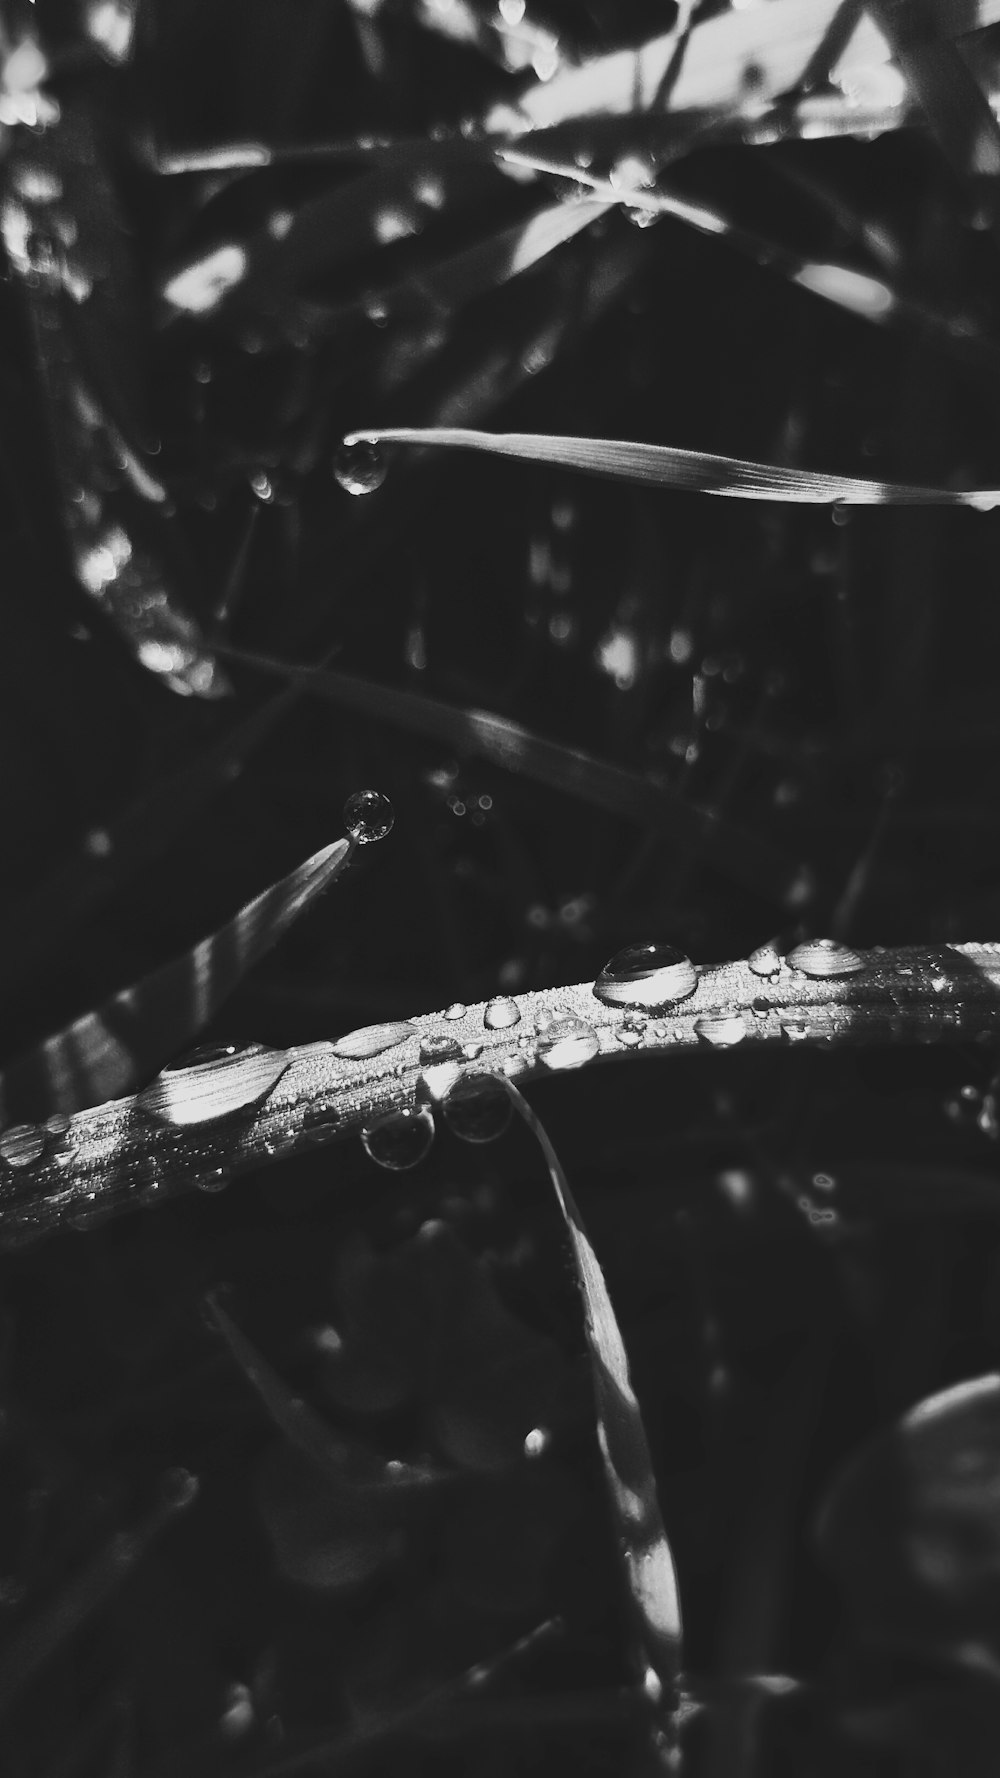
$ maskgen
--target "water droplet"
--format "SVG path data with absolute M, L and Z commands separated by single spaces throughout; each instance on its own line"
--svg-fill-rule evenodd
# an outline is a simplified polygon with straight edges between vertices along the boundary
M 382 452 L 374 441 L 361 439 L 349 444 L 342 444 L 335 455 L 333 467 L 335 477 L 342 488 L 354 495 L 365 495 L 375 491 L 384 483 L 387 468 Z
M 509 997 L 501 996 L 490 1000 L 484 1010 L 483 1021 L 485 1027 L 489 1029 L 508 1029 L 521 1022 L 521 1012 L 515 1001 Z
M 781 957 L 773 944 L 769 942 L 756 948 L 747 959 L 748 967 L 755 975 L 769 977 L 779 972 L 781 967 Z
M 865 966 L 863 957 L 850 948 L 833 939 L 820 939 L 807 941 L 794 947 L 788 954 L 786 961 L 793 968 L 812 978 L 820 979 L 843 976 L 857 973 Z
M 800 1021 L 788 1020 L 781 1020 L 781 1029 L 786 1038 L 791 1042 L 795 1043 L 803 1041 L 807 1038 L 808 1033 L 806 1025 Z
M 363 1128 L 361 1138 L 364 1147 L 370 1158 L 380 1166 L 390 1171 L 403 1171 L 415 1167 L 426 1157 L 432 1145 L 435 1133 L 434 1118 L 427 1107 L 404 1107 L 374 1121 Z
M 0 1157 L 8 1166 L 16 1169 L 29 1167 L 40 1159 L 46 1146 L 46 1135 L 44 1129 L 31 1123 L 11 1126 L 0 1134 Z
M 626 1020 L 617 1027 L 614 1034 L 617 1041 L 624 1047 L 633 1048 L 641 1046 L 644 1035 L 644 1027 L 638 1027 L 634 1024 Z
M 197 1189 L 205 1193 L 211 1194 L 223 1191 L 229 1183 L 229 1179 L 224 1167 L 216 1166 L 205 1170 L 195 1181 Z
M 358 845 L 373 843 L 384 838 L 392 829 L 394 822 L 394 812 L 389 799 L 377 791 L 368 789 L 355 793 L 348 798 L 344 806 L 343 819 L 347 831 Z
M 476 1060 L 482 1054 L 484 1047 L 483 1043 L 475 1042 L 470 1042 L 462 1045 L 462 1053 L 465 1058 L 469 1060 Z
M 573 1069 L 584 1064 L 598 1054 L 600 1045 L 597 1033 L 589 1023 L 571 1014 L 555 1014 L 539 1034 L 537 1051 L 539 1060 L 549 1069 L 557 1071 Z
M 768 1015 L 771 1009 L 769 1003 L 761 997 L 757 997 L 752 1001 L 750 1010 L 755 1018 L 762 1018 Z
M 439 1032 L 432 1032 L 424 1035 L 421 1039 L 419 1049 L 419 1059 L 421 1063 L 431 1064 L 460 1059 L 462 1054 L 461 1046 L 449 1033 Z
M 544 1454 L 550 1448 L 552 1440 L 550 1431 L 543 1427 L 535 1427 L 525 1437 L 523 1449 L 525 1456 L 530 1459 L 536 1459 Z
M 215 1121 L 259 1104 L 270 1094 L 289 1065 L 286 1053 L 255 1045 L 234 1053 L 227 1049 L 209 1051 L 206 1059 L 186 1062 L 165 1069 L 136 1096 L 136 1106 L 148 1115 L 177 1126 L 193 1126 Z
M 694 1030 L 699 1037 L 716 1047 L 731 1047 L 739 1043 L 746 1035 L 746 1027 L 742 1016 L 737 1013 L 720 1012 L 701 1016 L 695 1021 Z
M 513 1108 L 504 1087 L 491 1075 L 465 1075 L 450 1089 L 442 1104 L 445 1120 L 453 1133 L 464 1141 L 480 1144 L 488 1143 L 502 1136 L 511 1122 Z
M 337 1039 L 332 1045 L 333 1053 L 341 1058 L 355 1060 L 366 1060 L 402 1043 L 416 1034 L 416 1027 L 402 1020 L 359 1028 Z
M 327 1105 L 309 1107 L 303 1114 L 301 1125 L 301 1133 L 305 1140 L 319 1145 L 325 1142 L 339 1127 L 342 1121 L 340 1114 L 334 1107 Z
M 605 1004 L 613 1006 L 655 1008 L 682 1001 L 696 990 L 698 979 L 697 970 L 685 953 L 670 944 L 647 943 L 629 946 L 616 954 L 599 974 L 593 990 L 595 997 Z
M 454 1021 L 462 1019 L 467 1014 L 467 1008 L 465 1004 L 460 1002 L 453 1002 L 445 1011 L 444 1016 L 447 1020 Z
M 464 1072 L 462 1061 L 455 1059 L 433 1063 L 422 1070 L 418 1080 L 418 1090 L 424 1096 L 436 1102 L 440 1102 L 462 1076 Z M 462 1053 L 457 1051 L 458 1057 Z
M 652 1026 L 651 1031 L 653 1038 L 658 1041 L 662 1041 L 666 1039 L 669 1033 L 669 1027 L 665 1024 L 661 1022 L 657 1022 Z

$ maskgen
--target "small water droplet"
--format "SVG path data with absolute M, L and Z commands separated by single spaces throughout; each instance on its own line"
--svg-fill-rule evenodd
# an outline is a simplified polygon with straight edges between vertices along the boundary
M 545 1454 L 551 1445 L 552 1439 L 550 1431 L 543 1427 L 535 1427 L 525 1437 L 523 1449 L 525 1456 L 530 1459 L 536 1459 Z
M 661 1022 L 657 1022 L 651 1028 L 651 1032 L 654 1039 L 658 1041 L 662 1041 L 666 1039 L 669 1033 L 669 1027 L 665 1024 Z
M 308 1108 L 303 1115 L 301 1125 L 301 1134 L 307 1142 L 322 1144 L 338 1129 L 342 1121 L 340 1114 L 332 1105 L 320 1105 Z
M 756 948 L 747 959 L 748 967 L 756 976 L 769 977 L 779 972 L 781 965 L 781 958 L 773 943 L 768 942 Z
M 392 829 L 394 822 L 394 812 L 390 800 L 377 791 L 368 789 L 354 793 L 348 798 L 343 808 L 343 818 L 346 829 L 357 844 L 362 845 L 376 842 L 384 838 Z
M 362 1143 L 370 1158 L 380 1166 L 391 1171 L 403 1171 L 415 1167 L 427 1156 L 433 1143 L 435 1129 L 433 1116 L 427 1107 L 404 1107 L 366 1125 L 361 1132 Z
M 359 1060 L 369 1059 L 399 1044 L 416 1035 L 416 1027 L 404 1020 L 359 1028 L 337 1039 L 332 1045 L 333 1053 L 342 1059 Z
M 698 982 L 697 970 L 685 953 L 672 945 L 653 942 L 629 946 L 614 955 L 598 976 L 593 989 L 595 997 L 603 1003 L 612 1006 L 655 1008 L 682 1001 L 694 993 Z
M 46 1146 L 46 1134 L 43 1128 L 32 1124 L 22 1124 L 9 1127 L 0 1134 L 0 1157 L 8 1166 L 16 1169 L 29 1167 L 40 1159 Z
M 857 973 L 864 967 L 864 958 L 849 947 L 833 939 L 808 940 L 794 947 L 788 954 L 786 960 L 789 966 L 814 979 L 844 976 Z
M 694 1030 L 698 1036 L 715 1047 L 731 1047 L 741 1042 L 746 1035 L 746 1027 L 742 1016 L 737 1013 L 720 1012 L 701 1016 L 695 1021 Z
M 480 1074 L 463 1076 L 449 1091 L 443 1102 L 444 1119 L 454 1134 L 465 1141 L 478 1144 L 488 1143 L 502 1136 L 511 1122 L 513 1108 L 505 1089 L 493 1076 Z
M 791 1042 L 795 1043 L 803 1041 L 807 1038 L 808 1033 L 806 1025 L 800 1021 L 790 1020 L 781 1020 L 781 1029 L 786 1038 Z
M 462 1053 L 465 1058 L 469 1060 L 476 1060 L 483 1053 L 484 1045 L 479 1042 L 470 1042 L 462 1045 Z
M 509 997 L 501 996 L 489 1001 L 484 1011 L 483 1020 L 484 1026 L 489 1029 L 508 1029 L 521 1022 L 521 1012 L 515 1001 Z
M 374 441 L 361 439 L 349 444 L 342 444 L 335 455 L 333 467 L 335 477 L 341 487 L 353 495 L 359 496 L 372 493 L 382 486 L 386 478 L 387 468 L 382 451 Z
M 136 1106 L 148 1115 L 175 1126 L 194 1126 L 224 1118 L 259 1104 L 270 1094 L 288 1067 L 288 1056 L 255 1044 L 238 1052 L 211 1050 L 206 1060 L 188 1061 L 165 1069 L 136 1096 Z
M 467 1014 L 467 1008 L 465 1004 L 460 1002 L 453 1002 L 445 1011 L 444 1016 L 447 1020 L 454 1021 L 462 1019 Z
M 460 1059 L 462 1054 L 461 1045 L 447 1032 L 429 1032 L 421 1038 L 419 1049 L 419 1061 L 425 1065 Z
M 598 1054 L 600 1046 L 598 1035 L 590 1024 L 574 1015 L 556 1013 L 539 1034 L 537 1048 L 538 1059 L 550 1070 L 561 1071 L 581 1066 Z
M 633 1048 L 641 1046 L 644 1035 L 644 1028 L 639 1028 L 624 1020 L 616 1029 L 614 1034 L 617 1041 L 624 1047 Z
M 439 1103 L 463 1075 L 464 1070 L 462 1061 L 458 1059 L 437 1062 L 424 1067 L 418 1078 L 418 1094 Z M 460 1057 L 461 1052 L 456 1049 L 456 1058 Z
M 195 1181 L 197 1189 L 205 1193 L 211 1194 L 223 1191 L 230 1181 L 224 1167 L 217 1166 L 205 1170 Z
M 752 1001 L 750 1010 L 755 1018 L 761 1018 L 766 1017 L 771 1009 L 769 1003 L 761 997 L 757 997 Z

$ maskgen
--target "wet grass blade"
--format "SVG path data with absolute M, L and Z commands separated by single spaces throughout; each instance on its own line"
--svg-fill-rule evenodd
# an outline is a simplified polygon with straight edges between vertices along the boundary
M 773 846 L 709 810 L 688 801 L 666 786 L 557 742 L 542 738 L 513 720 L 492 712 L 457 708 L 424 695 L 381 685 L 327 669 L 293 664 L 219 644 L 220 652 L 230 659 L 281 677 L 340 706 L 437 740 L 628 821 L 670 833 L 679 843 L 701 847 L 713 865 L 778 905 L 793 905 L 803 897 L 803 871 Z
M 738 498 L 808 504 L 955 506 L 985 511 L 1000 503 L 1000 488 L 958 490 L 912 486 L 826 474 L 672 447 L 614 440 L 517 433 L 504 434 L 454 428 L 358 428 L 345 438 L 347 444 L 365 441 L 465 449 L 527 461 L 551 463 L 611 480 Z
M 247 972 L 272 947 L 297 918 L 340 873 L 353 853 L 352 841 L 344 839 L 322 849 L 248 903 L 228 923 L 187 952 L 124 989 L 14 1061 L 0 1075 L 0 1103 L 4 1120 L 71 1114 L 131 1090 L 200 1032 Z
M 636 1613 L 641 1644 L 639 1676 L 656 1707 L 657 1737 L 667 1770 L 679 1769 L 678 1716 L 681 1705 L 682 1625 L 675 1569 L 660 1512 L 651 1455 L 638 1403 L 631 1382 L 627 1355 L 601 1267 L 589 1240 L 564 1171 L 541 1121 L 513 1083 L 504 1081 L 513 1105 L 540 1145 L 571 1246 L 582 1299 L 596 1403 L 597 1435 L 628 1589 Z

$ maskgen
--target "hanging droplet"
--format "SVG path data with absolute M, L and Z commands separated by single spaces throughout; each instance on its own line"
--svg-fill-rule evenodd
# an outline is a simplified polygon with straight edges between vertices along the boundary
M 521 1011 L 514 1000 L 504 995 L 490 1000 L 484 1010 L 483 1021 L 485 1027 L 489 1029 L 508 1029 L 518 1024 L 521 1019 Z
M 796 1043 L 804 1041 L 807 1037 L 808 1033 L 806 1025 L 800 1021 L 792 1020 L 781 1020 L 781 1029 L 785 1037 L 791 1042 Z
M 600 1046 L 597 1032 L 585 1021 L 571 1014 L 556 1014 L 540 1032 L 537 1041 L 537 1057 L 547 1068 L 557 1071 L 568 1070 L 581 1066 L 598 1054 Z
M 504 1134 L 511 1121 L 513 1108 L 509 1097 L 500 1082 L 490 1075 L 463 1075 L 449 1091 L 443 1102 L 443 1110 L 446 1122 L 455 1135 L 467 1142 L 481 1144 L 492 1142 Z
M 807 941 L 794 947 L 788 954 L 786 961 L 793 968 L 812 978 L 819 979 L 843 976 L 858 973 L 864 966 L 864 958 L 849 947 L 833 939 L 820 939 Z
M 444 1017 L 450 1021 L 456 1021 L 461 1019 L 467 1014 L 467 1008 L 465 1004 L 460 1002 L 454 1002 L 445 1010 Z
M 336 480 L 347 492 L 357 496 L 369 494 L 377 490 L 385 481 L 387 468 L 382 451 L 373 440 L 360 439 L 350 443 L 342 443 L 334 458 L 333 469 Z
M 333 1053 L 340 1058 L 355 1060 L 366 1060 L 402 1043 L 416 1035 L 416 1027 L 404 1020 L 359 1028 L 337 1039 L 332 1046 Z
M 699 976 L 694 965 L 684 952 L 671 945 L 654 942 L 629 946 L 614 955 L 597 978 L 593 991 L 596 998 L 609 1006 L 657 1008 L 684 1000 L 695 992 Z
M 442 1032 L 432 1032 L 424 1035 L 421 1039 L 419 1049 L 419 1059 L 422 1064 L 433 1064 L 460 1059 L 462 1055 L 461 1046 L 450 1034 Z
M 31 1166 L 41 1158 L 46 1145 L 46 1134 L 44 1128 L 31 1124 L 22 1124 L 9 1127 L 0 1134 L 0 1157 L 7 1166 L 17 1169 Z
M 769 977 L 778 973 L 781 967 L 781 957 L 773 944 L 769 942 L 758 947 L 752 952 L 747 960 L 748 967 L 755 975 Z
M 426 1157 L 433 1143 L 435 1129 L 433 1116 L 427 1107 L 404 1107 L 374 1121 L 363 1128 L 361 1138 L 364 1147 L 370 1158 L 380 1166 L 390 1171 L 403 1171 L 415 1167 Z
M 135 1104 L 148 1115 L 177 1126 L 193 1126 L 215 1121 L 259 1104 L 270 1094 L 288 1067 L 288 1055 L 257 1044 L 236 1052 L 226 1050 L 209 1052 L 209 1059 L 167 1067 L 137 1095 Z
M 394 811 L 388 798 L 376 791 L 368 789 L 352 794 L 344 805 L 343 818 L 346 829 L 357 844 L 362 845 L 376 842 L 384 838 L 392 829 L 394 822 Z
M 418 1078 L 418 1096 L 424 1097 L 436 1102 L 441 1102 L 464 1073 L 464 1063 L 459 1058 L 432 1063 L 423 1068 Z M 461 1057 L 461 1052 L 457 1049 L 457 1057 Z
M 695 1021 L 694 1030 L 698 1036 L 715 1047 L 731 1047 L 741 1042 L 746 1035 L 746 1027 L 742 1016 L 737 1013 L 720 1012 L 701 1016 Z

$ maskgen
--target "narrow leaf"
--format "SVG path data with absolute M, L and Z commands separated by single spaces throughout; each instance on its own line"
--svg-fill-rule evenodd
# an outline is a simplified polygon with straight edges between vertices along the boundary
M 13 1062 L 0 1075 L 0 1104 L 4 1122 L 20 1116 L 35 1118 L 54 1113 L 68 1115 L 129 1091 L 202 1030 L 247 972 L 271 948 L 295 920 L 340 873 L 353 853 L 352 843 L 345 838 L 321 850 L 245 905 L 231 921 L 188 951 L 113 996 Z
M 672 834 L 680 842 L 701 848 L 716 867 L 780 905 L 797 905 L 805 894 L 803 871 L 768 842 L 736 825 L 714 810 L 690 802 L 668 786 L 536 734 L 508 718 L 489 711 L 456 708 L 422 694 L 385 686 L 327 669 L 287 663 L 223 645 L 219 651 L 235 661 L 276 674 L 336 704 L 444 742 L 461 751 L 604 810 L 622 819 Z
M 517 433 L 504 434 L 454 428 L 359 428 L 344 439 L 348 445 L 364 440 L 466 449 L 523 460 L 553 463 L 614 481 L 673 488 L 725 497 L 810 504 L 899 505 L 945 505 L 988 511 L 1000 502 L 1000 488 L 959 490 L 913 486 L 839 476 L 672 447 L 614 440 Z
M 641 1636 L 643 1677 L 648 1694 L 657 1695 L 659 1721 L 662 1726 L 662 1749 L 669 1769 L 677 1769 L 677 1717 L 681 1699 L 682 1628 L 675 1567 L 661 1518 L 650 1449 L 637 1400 L 631 1383 L 627 1355 L 599 1261 L 591 1245 L 563 1169 L 541 1121 L 512 1082 L 504 1082 L 514 1106 L 541 1147 L 573 1253 L 582 1300 L 596 1404 L 598 1442 L 618 1537 L 621 1558 Z

